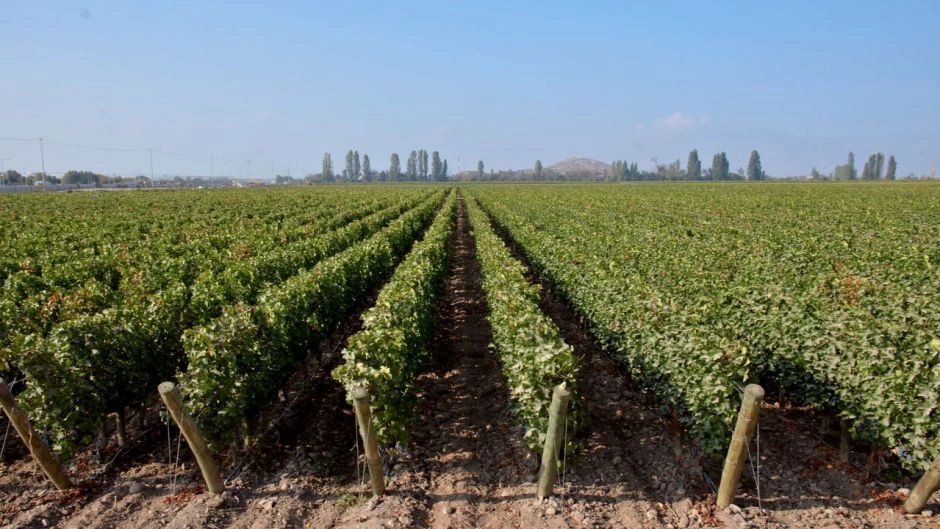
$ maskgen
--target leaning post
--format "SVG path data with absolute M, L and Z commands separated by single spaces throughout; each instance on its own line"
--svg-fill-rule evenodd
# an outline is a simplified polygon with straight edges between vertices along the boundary
M 738 417 L 723 469 L 717 500 L 718 507 L 723 508 L 733 503 L 737 488 L 746 463 L 749 442 L 753 435 L 757 425 L 761 403 L 764 395 L 764 389 L 756 384 L 749 384 L 745 389 Z
M 219 494 L 224 491 L 224 484 L 218 467 L 198 427 L 185 409 L 177 386 L 171 382 L 163 382 L 157 388 L 173 419 L 179 427 L 199 465 L 208 489 L 212 493 Z
M 40 466 L 42 470 L 58 489 L 62 490 L 72 487 L 72 484 L 50 451 L 32 427 L 26 415 L 17 405 L 14 397 L 5 382 L 0 378 L 0 405 L 23 441 L 27 446 L 32 456 Z

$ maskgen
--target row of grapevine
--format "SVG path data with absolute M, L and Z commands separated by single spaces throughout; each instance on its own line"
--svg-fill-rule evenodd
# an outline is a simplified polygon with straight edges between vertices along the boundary
M 513 408 L 525 426 L 524 440 L 533 450 L 540 450 L 545 440 L 553 387 L 564 383 L 572 393 L 572 408 L 579 409 L 576 391 L 577 362 L 571 347 L 563 341 L 556 326 L 539 308 L 540 285 L 530 285 L 525 277 L 526 267 L 515 259 L 500 238 L 494 233 L 486 216 L 471 199 L 467 203 L 470 224 L 476 244 L 477 256 L 481 266 L 483 287 L 487 298 L 488 320 L 492 329 L 493 346 L 500 360 L 509 387 Z M 578 413 L 572 413 L 572 434 L 575 430 Z
M 221 316 L 185 332 L 182 339 L 188 366 L 178 376 L 186 404 L 208 439 L 216 445 L 231 440 L 245 420 L 254 416 L 270 399 L 293 368 L 309 351 L 315 339 L 329 332 L 374 289 L 384 281 L 433 217 L 442 200 L 442 192 L 436 192 L 434 197 L 411 210 L 371 237 L 261 293 L 255 305 L 237 304 L 226 308 Z
M 900 461 L 912 469 L 924 469 L 937 454 L 940 429 L 935 403 L 940 382 L 940 306 L 936 293 L 940 291 L 940 191 L 932 185 L 813 186 L 628 186 L 481 188 L 478 194 L 488 210 L 524 250 L 528 258 L 584 316 L 602 343 L 626 361 L 637 380 L 666 404 L 680 411 L 683 422 L 705 450 L 718 456 L 727 444 L 740 385 L 756 381 L 777 391 L 779 397 L 837 412 L 852 423 L 855 434 L 908 454 Z
M 434 328 L 436 307 L 443 286 L 454 225 L 456 194 L 452 192 L 423 240 L 416 244 L 381 291 L 374 306 L 362 315 L 363 329 L 349 338 L 343 353 L 344 362 L 333 371 L 333 377 L 350 390 L 355 384 L 365 383 L 370 390 L 372 413 L 376 433 L 381 443 L 407 442 L 408 428 L 414 416 L 417 373 L 426 364 L 429 355 L 425 347 Z
M 190 320 L 198 324 L 218 315 L 223 307 L 236 303 L 253 304 L 257 294 L 265 284 L 276 284 L 293 275 L 299 270 L 313 266 L 325 257 L 334 254 L 371 235 L 397 217 L 427 198 L 422 195 L 410 200 L 400 201 L 358 220 L 350 214 L 342 227 L 333 231 L 325 231 L 321 234 L 280 248 L 275 248 L 247 260 L 234 263 L 219 273 L 208 272 L 200 276 L 192 288 L 192 300 L 188 309 Z

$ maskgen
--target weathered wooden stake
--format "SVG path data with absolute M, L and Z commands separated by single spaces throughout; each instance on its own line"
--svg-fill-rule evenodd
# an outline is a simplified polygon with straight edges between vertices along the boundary
M 850 450 L 850 434 L 849 421 L 845 419 L 841 419 L 840 424 L 840 459 L 845 462 L 849 462 Z
M 549 420 L 546 438 L 544 444 L 541 465 L 540 476 L 537 488 L 537 499 L 542 499 L 551 495 L 553 491 L 553 486 L 557 477 L 559 452 L 562 446 L 567 410 L 567 406 L 571 392 L 562 385 L 554 387 L 549 413 Z
M 4 381 L 0 378 L 0 405 L 29 450 L 31 454 L 46 475 L 60 491 L 72 487 L 71 482 L 42 440 L 32 427 L 26 415 L 17 405 L 15 399 Z
M 383 496 L 385 489 L 383 466 L 372 421 L 368 389 L 361 383 L 352 388 L 351 393 L 354 403 L 354 407 L 360 432 L 365 448 L 365 453 L 371 477 L 373 496 Z
M 673 445 L 674 455 L 677 457 L 681 457 L 683 452 L 682 441 L 682 432 L 681 423 L 679 419 L 677 408 L 672 408 L 671 428 L 671 432 L 673 435 Z
M 117 439 L 119 448 L 126 448 L 127 444 L 125 410 L 123 409 L 115 413 Z
M 158 391 L 173 419 L 179 427 L 199 465 L 208 489 L 211 493 L 220 494 L 224 489 L 224 484 L 216 462 L 212 456 L 198 427 L 184 408 L 179 391 L 175 384 L 171 382 L 163 382 L 158 387 Z
M 242 442 L 242 448 L 247 454 L 257 441 L 258 421 L 258 417 L 245 417 L 242 422 L 242 431 L 243 435 Z
M 756 384 L 750 384 L 744 388 L 744 394 L 732 439 L 728 451 L 721 479 L 717 500 L 718 507 L 723 508 L 733 503 L 736 491 L 743 471 L 745 467 L 748 450 L 748 444 L 755 431 L 759 416 L 760 407 L 764 394 L 763 388 Z
M 904 504 L 904 510 L 910 514 L 915 514 L 921 512 L 933 493 L 940 489 L 940 456 L 938 456 L 923 477 L 920 479 Z

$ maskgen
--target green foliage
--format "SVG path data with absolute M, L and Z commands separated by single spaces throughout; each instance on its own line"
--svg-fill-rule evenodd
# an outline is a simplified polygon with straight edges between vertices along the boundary
M 432 206 L 435 200 L 427 190 L 396 188 L 377 200 L 375 190 L 323 189 L 260 191 L 249 194 L 228 192 L 180 192 L 142 195 L 121 193 L 0 197 L 9 216 L 0 220 L 0 246 L 9 260 L 0 261 L 3 284 L 0 293 L 0 370 L 26 375 L 23 405 L 37 424 L 64 453 L 96 432 L 107 413 L 145 402 L 159 382 L 170 379 L 186 362 L 181 340 L 185 329 L 221 315 L 225 306 L 254 302 L 258 293 L 369 236 L 424 199 Z M 57 215 L 41 215 L 46 207 Z M 17 230 L 9 229 L 17 218 Z
M 849 151 L 847 163 L 844 165 L 837 166 L 834 172 L 834 178 L 837 180 L 856 180 L 857 174 L 855 164 L 854 153 L 850 152 Z
M 399 156 L 397 153 L 392 153 L 390 160 L 389 179 L 392 181 L 397 181 L 401 179 L 401 172 Z
M 539 286 L 529 284 L 525 277 L 526 267 L 514 258 L 502 241 L 493 231 L 486 216 L 473 201 L 467 201 L 470 223 L 476 243 L 477 257 L 480 262 L 489 312 L 487 318 L 492 329 L 494 349 L 499 356 L 510 391 L 513 407 L 525 426 L 525 442 L 534 450 L 541 450 L 545 437 L 553 388 L 559 384 L 565 384 L 572 392 L 570 417 L 573 424 L 572 431 L 578 428 L 579 407 L 576 389 L 577 364 L 572 348 L 563 341 L 556 326 L 539 308 Z
M 750 156 L 747 168 L 746 176 L 747 180 L 751 180 L 753 181 L 765 179 L 765 173 L 763 172 L 759 154 L 755 149 Z
M 355 181 L 356 177 L 356 167 L 354 151 L 353 150 L 349 150 L 346 155 L 345 160 L 345 168 L 343 172 L 343 181 Z
M 328 182 L 332 182 L 334 179 L 333 167 L 331 155 L 330 153 L 324 153 L 322 164 L 321 175 L 322 180 Z
M 712 180 L 728 180 L 730 175 L 729 170 L 730 165 L 726 155 L 724 152 L 714 154 L 713 159 L 712 166 L 710 175 Z
M 635 380 L 667 407 L 676 407 L 685 426 L 706 452 L 720 457 L 726 448 L 741 385 L 757 381 L 778 389 L 777 397 L 843 414 L 852 421 L 855 435 L 911 454 L 901 462 L 911 469 L 924 470 L 938 454 L 940 427 L 936 406 L 940 381 L 940 275 L 936 266 L 940 256 L 940 188 L 933 184 L 894 186 L 791 185 L 748 187 L 575 187 L 476 188 L 481 200 L 498 223 L 504 226 L 528 257 L 584 317 L 604 346 L 627 361 Z
M 221 317 L 186 331 L 182 339 L 189 367 L 178 376 L 184 401 L 209 440 L 217 444 L 231 440 L 242 421 L 255 415 L 277 392 L 279 384 L 310 349 L 316 338 L 327 333 L 374 288 L 382 283 L 430 220 L 441 200 L 443 194 L 439 192 L 371 237 L 261 293 L 255 306 L 242 305 L 227 310 Z
M 374 176 L 371 168 L 371 164 L 370 159 L 368 154 L 364 154 L 362 161 L 362 176 L 365 181 L 370 182 L 372 181 Z
M 418 176 L 418 155 L 417 151 L 411 151 L 411 152 L 407 161 L 406 172 L 406 179 L 410 181 L 416 181 Z
M 362 315 L 363 329 L 349 338 L 343 353 L 344 363 L 334 370 L 333 375 L 349 391 L 356 383 L 365 382 L 370 389 L 372 414 L 379 440 L 384 444 L 407 441 L 408 427 L 414 414 L 416 379 L 419 370 L 430 356 L 424 347 L 433 332 L 436 306 L 446 273 L 456 200 L 453 191 L 421 242 L 417 243 L 381 291 L 374 306 Z
M 701 162 L 699 158 L 697 150 L 693 149 L 689 154 L 687 165 L 687 176 L 689 180 L 702 180 Z
M 443 167 L 439 152 L 437 151 L 433 151 L 431 159 L 431 179 L 435 181 L 440 181 L 444 179 L 443 172 Z

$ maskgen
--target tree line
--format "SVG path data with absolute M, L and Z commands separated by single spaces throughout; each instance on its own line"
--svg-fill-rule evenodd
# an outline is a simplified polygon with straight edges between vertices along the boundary
M 566 180 L 571 181 L 658 181 L 681 180 L 706 181 L 721 180 L 764 180 L 768 177 L 762 168 L 759 154 L 756 150 L 751 153 L 747 168 L 741 168 L 732 173 L 726 152 L 718 152 L 713 156 L 711 168 L 702 169 L 702 164 L 697 150 L 691 150 L 684 170 L 679 159 L 665 165 L 654 159 L 654 169 L 640 169 L 637 162 L 629 162 L 625 160 L 614 160 L 603 173 L 588 170 L 571 172 L 559 172 L 543 167 L 542 161 L 537 159 L 532 170 L 506 170 L 485 172 L 483 161 L 479 161 L 475 172 L 461 173 L 460 178 L 476 181 L 496 181 L 519 180 L 550 181 Z
M 669 163 L 662 163 L 653 158 L 653 169 L 640 169 L 636 161 L 615 160 L 601 173 L 589 170 L 562 173 L 543 167 L 541 160 L 537 160 L 531 170 L 485 170 L 485 163 L 480 159 L 475 171 L 466 171 L 456 176 L 464 180 L 479 181 L 516 181 L 523 180 L 546 181 L 667 181 L 676 180 L 703 181 L 766 180 L 769 176 L 764 172 L 758 150 L 751 151 L 747 166 L 731 171 L 727 155 L 724 151 L 713 154 L 711 166 L 704 169 L 697 150 L 693 149 L 689 155 L 684 169 L 678 159 Z M 403 171 L 398 153 L 391 153 L 388 169 L 375 170 L 368 154 L 360 155 L 358 150 L 347 150 L 344 168 L 335 172 L 331 153 L 324 153 L 321 173 L 307 175 L 303 179 L 278 175 L 275 182 L 279 184 L 327 182 L 412 182 L 445 181 L 450 177 L 447 160 L 442 158 L 439 152 L 420 149 L 410 151 Z M 826 176 L 813 167 L 809 179 L 854 180 L 896 180 L 897 162 L 893 154 L 886 159 L 882 152 L 871 154 L 859 174 L 856 168 L 854 152 L 848 152 L 847 163 L 838 165 Z M 84 170 L 69 170 L 60 178 L 45 174 L 45 183 L 52 184 L 101 185 L 148 182 L 150 178 L 110 176 Z M 43 181 L 42 173 L 31 173 L 25 176 L 14 170 L 0 171 L 0 183 L 7 185 L 34 185 Z
M 897 162 L 893 155 L 889 156 L 886 167 L 883 153 L 877 153 L 870 155 L 868 160 L 865 162 L 861 176 L 857 172 L 855 162 L 855 154 L 849 151 L 846 164 L 839 165 L 828 175 L 822 175 L 814 166 L 811 171 L 810 176 L 811 179 L 849 180 L 878 180 L 882 179 L 891 180 L 895 180 L 897 173 Z
M 350 150 L 346 153 L 345 166 L 340 172 L 335 171 L 331 153 L 324 153 L 320 173 L 308 175 L 307 180 L 311 182 L 396 182 L 443 181 L 448 179 L 448 163 L 446 159 L 442 159 L 438 151 L 434 151 L 429 155 L 428 150 L 421 149 L 411 151 L 406 162 L 405 170 L 402 172 L 401 161 L 398 153 L 391 153 L 388 170 L 374 170 L 369 155 L 364 153 L 361 158 L 358 150 Z
M 45 180 L 46 184 L 85 185 L 105 185 L 138 182 L 142 177 L 132 177 L 110 176 L 85 170 L 69 170 L 60 177 L 39 172 L 31 173 L 25 176 L 15 170 L 6 170 L 0 174 L 0 182 L 4 185 L 35 185 Z

